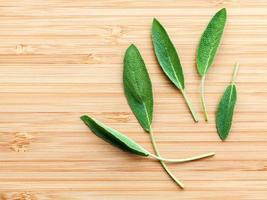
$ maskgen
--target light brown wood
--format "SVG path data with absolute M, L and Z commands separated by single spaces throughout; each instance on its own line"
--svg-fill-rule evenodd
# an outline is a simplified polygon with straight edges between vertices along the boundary
M 5 1 L 1 0 L 0 6 L 0 199 L 7 200 L 29 199 L 34 200 L 92 200 L 112 199 L 121 200 L 151 199 L 208 200 L 266 200 L 267 192 L 267 27 L 267 0 L 157 0 L 150 1 L 138 0 L 133 1 L 111 0 L 92 1 L 86 0 L 71 1 L 63 0 L 29 0 L 23 1 L 13 0 Z M 165 173 L 158 162 L 126 154 L 105 143 L 90 132 L 79 119 L 80 114 L 88 113 L 133 138 L 147 148 L 152 150 L 149 138 L 140 127 L 127 104 L 122 87 L 122 62 L 125 49 L 132 43 L 136 43 L 143 55 L 152 79 L 155 99 L 155 110 L 153 126 L 161 153 L 166 157 L 182 157 L 215 151 L 215 157 L 195 162 L 177 165 L 168 165 L 176 175 L 186 185 L 186 190 L 180 190 Z M 194 124 L 181 95 L 163 74 L 155 59 L 151 43 L 150 32 L 153 17 L 157 17 L 167 29 L 178 50 L 184 69 L 187 89 L 201 120 L 198 124 Z M 228 21 L 221 47 L 206 82 L 206 98 L 211 122 L 205 124 L 200 105 L 199 86 L 200 80 L 195 67 L 195 52 L 201 34 L 213 14 L 222 7 L 226 7 L 228 11 Z M 234 65 L 236 61 L 240 62 L 240 70 L 237 78 L 238 100 L 231 134 L 227 142 L 220 142 L 215 130 L 214 115 L 219 99 L 230 80 Z

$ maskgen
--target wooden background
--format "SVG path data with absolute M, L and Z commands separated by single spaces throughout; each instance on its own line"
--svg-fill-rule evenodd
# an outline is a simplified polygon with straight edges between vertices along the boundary
M 266 200 L 267 192 L 267 32 L 267 0 L 155 0 L 151 1 L 137 0 L 133 1 L 111 0 L 92 1 L 86 0 L 73 1 L 69 0 L 24 0 L 0 0 L 0 7 L 0 190 L 0 200 L 63 200 L 114 199 L 118 200 L 155 199 L 220 200 L 224 199 L 239 200 Z M 88 113 L 133 138 L 147 148 L 151 149 L 149 137 L 140 127 L 127 104 L 122 87 L 122 63 L 125 50 L 131 43 L 135 43 L 143 55 L 152 79 L 155 99 L 155 109 L 153 127 L 162 154 L 166 157 L 182 157 L 215 151 L 216 157 L 196 162 L 177 165 L 169 165 L 176 175 L 186 186 L 185 190 L 180 190 L 165 173 L 158 162 L 124 153 L 107 144 L 92 134 L 79 119 L 80 114 Z M 187 90 L 201 119 L 198 124 L 194 124 L 181 95 L 163 74 L 155 59 L 150 38 L 152 18 L 156 16 L 167 29 L 178 50 L 184 68 Z M 206 95 L 210 120 L 209 124 L 204 122 L 200 104 L 199 86 L 200 80 L 195 67 L 195 52 L 201 34 L 212 15 L 222 7 L 226 7 L 228 12 L 228 20 L 221 47 L 206 82 Z M 220 142 L 215 130 L 214 115 L 218 101 L 229 81 L 236 61 L 240 61 L 240 71 L 237 78 L 238 101 L 231 134 L 227 142 Z

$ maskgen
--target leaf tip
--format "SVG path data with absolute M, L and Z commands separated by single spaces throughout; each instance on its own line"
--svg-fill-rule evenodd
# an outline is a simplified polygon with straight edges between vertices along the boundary
M 159 21 L 154 17 L 153 20 L 153 24 Z
M 226 13 L 226 8 L 223 8 L 219 11 L 224 12 Z
M 79 118 L 84 122 L 85 122 L 89 120 L 92 120 L 92 118 L 87 115 L 83 115 Z
M 131 48 L 136 48 L 135 44 L 133 43 L 128 47 Z
M 160 25 L 160 22 L 155 18 L 153 18 L 152 28 L 156 28 L 155 27 Z
M 79 119 L 83 119 L 82 120 L 87 117 L 87 115 L 83 115 L 79 117 L 81 118 Z
M 134 43 L 133 43 L 129 45 L 127 49 L 127 50 L 135 47 Z
M 227 16 L 227 12 L 226 8 L 223 8 L 216 13 L 219 14 L 225 17 Z
M 132 43 L 131 46 L 130 44 L 126 51 L 126 54 L 130 52 L 131 51 L 136 51 L 137 49 L 136 45 Z

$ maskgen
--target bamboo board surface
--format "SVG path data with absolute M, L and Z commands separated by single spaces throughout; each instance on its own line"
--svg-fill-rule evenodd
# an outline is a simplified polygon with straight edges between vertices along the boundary
M 138 199 L 221 200 L 225 199 L 238 200 L 266 200 L 267 192 L 267 33 L 267 0 L 167 0 L 137 1 L 107 0 L 96 1 L 82 0 L 75 1 L 59 0 L 33 1 L 1 0 L 0 5 L 0 170 L 0 199 L 7 200 L 69 200 L 108 199 L 125 200 Z M 153 126 L 161 153 L 166 157 L 182 157 L 215 151 L 216 157 L 195 162 L 177 165 L 168 165 L 179 179 L 186 185 L 185 190 L 180 190 L 165 173 L 158 162 L 127 154 L 118 150 L 102 141 L 90 132 L 79 119 L 80 114 L 88 113 L 133 138 L 147 148 L 152 150 L 149 138 L 140 127 L 127 104 L 122 87 L 122 64 L 124 52 L 130 43 L 135 43 L 143 55 L 152 79 L 155 101 L 155 109 Z M 187 90 L 202 121 L 195 125 L 180 94 L 163 74 L 155 59 L 151 43 L 150 32 L 153 17 L 157 17 L 167 29 L 178 50 L 184 69 Z M 204 122 L 200 104 L 199 84 L 200 80 L 195 67 L 195 52 L 201 34 L 213 14 L 222 7 L 226 7 L 228 11 L 228 20 L 221 47 L 206 80 L 206 96 L 210 120 L 209 124 Z M 227 142 L 220 142 L 215 130 L 214 115 L 219 99 L 228 83 L 236 61 L 240 61 L 240 70 L 237 78 L 238 100 L 231 134 Z

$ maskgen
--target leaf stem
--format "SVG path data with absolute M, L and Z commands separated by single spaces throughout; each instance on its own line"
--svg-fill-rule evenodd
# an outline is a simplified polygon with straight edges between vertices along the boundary
M 182 189 L 184 189 L 184 186 L 182 182 L 178 180 L 175 176 L 166 165 L 162 160 L 159 160 L 159 161 L 163 168 L 172 180 Z M 156 156 L 159 156 L 160 158 L 160 154 L 155 140 L 154 134 L 152 128 L 149 135 L 150 135 L 150 137 L 154 151 L 155 151 Z
M 161 161 L 165 161 L 171 163 L 181 163 L 193 161 L 205 158 L 210 157 L 215 155 L 215 153 L 209 153 L 196 156 L 182 159 L 172 159 L 164 158 L 160 156 L 157 156 L 151 153 L 149 153 L 149 156 L 153 157 L 153 158 Z
M 236 82 L 235 81 L 238 71 L 239 67 L 239 63 L 237 62 L 235 65 L 234 71 L 232 77 L 231 83 L 232 85 Z
M 181 92 L 185 100 L 188 107 L 195 122 L 198 122 L 198 118 L 197 114 L 194 109 L 190 100 L 187 95 L 186 91 L 183 89 L 181 89 Z
M 203 75 L 201 79 L 201 87 L 200 85 L 201 99 L 202 106 L 204 113 L 205 121 L 209 121 L 208 115 L 206 107 L 205 99 L 204 94 L 204 89 L 205 75 Z

